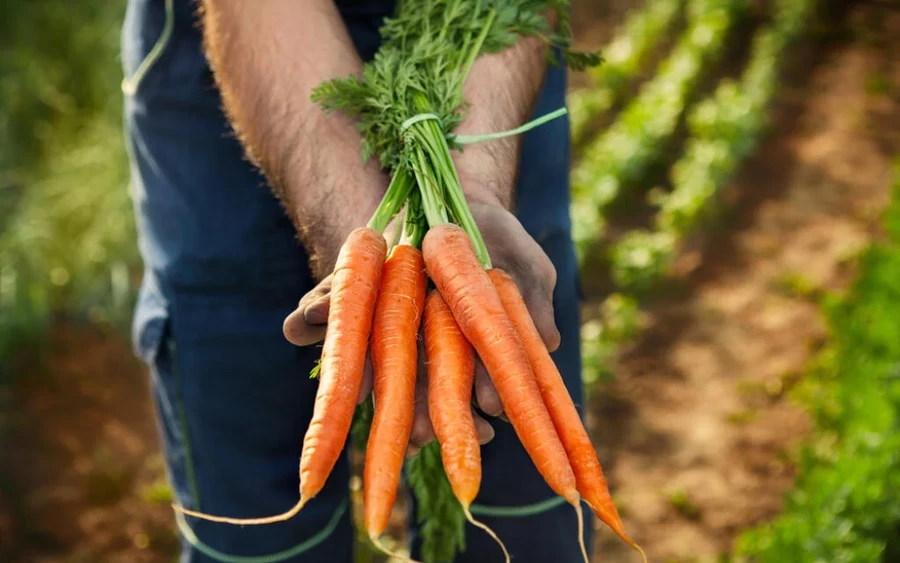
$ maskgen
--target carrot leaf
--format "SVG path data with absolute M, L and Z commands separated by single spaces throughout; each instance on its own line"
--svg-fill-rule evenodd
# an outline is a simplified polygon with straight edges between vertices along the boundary
M 443 467 L 440 449 L 438 441 L 433 441 L 420 450 L 417 455 L 406 463 L 407 482 L 418 504 L 417 517 L 422 537 L 422 548 L 421 559 L 428 563 L 449 563 L 454 560 L 457 552 L 465 550 L 465 515 L 459 502 L 455 497 Z

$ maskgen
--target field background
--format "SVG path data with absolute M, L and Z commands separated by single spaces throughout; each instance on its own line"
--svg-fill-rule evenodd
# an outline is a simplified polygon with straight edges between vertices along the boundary
M 655 562 L 676 563 L 734 561 L 865 563 L 900 561 L 900 325 L 900 170 L 893 163 L 900 152 L 900 4 L 894 1 L 573 0 L 578 43 L 603 50 L 610 62 L 595 73 L 572 76 L 574 212 L 586 295 L 583 333 L 590 428 L 626 525 Z M 123 5 L 99 0 L 10 1 L 0 4 L 0 561 L 63 563 L 174 562 L 178 548 L 144 369 L 132 356 L 126 332 L 141 268 L 136 250 L 121 125 L 119 30 Z M 594 544 L 595 561 L 632 561 L 634 557 L 604 529 Z M 402 541 L 403 503 L 395 513 L 394 535 Z M 361 545 L 360 560 L 377 559 Z

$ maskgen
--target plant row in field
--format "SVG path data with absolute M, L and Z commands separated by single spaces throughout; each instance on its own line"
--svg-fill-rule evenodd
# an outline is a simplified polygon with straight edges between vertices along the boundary
M 689 115 L 688 125 L 691 135 L 683 155 L 673 166 L 670 172 L 673 191 L 656 198 L 659 209 L 655 219 L 655 231 L 632 231 L 616 244 L 611 253 L 613 277 L 618 286 L 633 290 L 646 290 L 662 277 L 676 255 L 678 243 L 693 232 L 715 210 L 714 199 L 743 161 L 756 149 L 767 123 L 767 110 L 775 94 L 785 50 L 801 33 L 816 4 L 815 0 L 780 0 L 772 23 L 755 35 L 749 62 L 739 82 L 724 80 L 712 96 L 696 106 Z
M 604 63 L 588 71 L 592 86 L 571 92 L 568 99 L 573 144 L 580 145 L 586 134 L 587 126 L 594 118 L 610 109 L 622 96 L 630 83 L 646 64 L 648 59 L 666 37 L 666 33 L 676 21 L 684 0 L 651 0 L 645 7 L 629 16 L 624 24 L 620 33 L 603 50 Z
M 803 452 L 795 489 L 787 495 L 784 513 L 772 522 L 744 533 L 737 543 L 735 561 L 812 563 L 821 562 L 862 563 L 900 561 L 900 390 L 900 170 L 898 166 L 893 203 L 886 216 L 887 241 L 874 244 L 861 256 L 859 277 L 846 297 L 826 299 L 824 306 L 831 332 L 831 344 L 812 367 L 798 391 L 819 425 L 812 440 Z
M 581 161 L 573 172 L 573 233 L 579 254 L 583 255 L 589 244 L 596 240 L 603 227 L 603 209 L 617 197 L 624 186 L 634 184 L 649 165 L 658 159 L 671 140 L 690 96 L 698 84 L 705 68 L 721 53 L 729 31 L 747 5 L 746 0 L 693 0 L 688 3 L 688 26 L 669 57 L 662 64 L 656 76 L 644 86 L 638 96 L 627 106 L 614 124 L 587 147 Z

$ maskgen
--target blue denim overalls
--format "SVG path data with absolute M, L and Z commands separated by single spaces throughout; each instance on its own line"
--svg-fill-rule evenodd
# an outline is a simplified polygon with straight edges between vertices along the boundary
M 123 59 L 127 78 L 125 114 L 133 192 L 145 273 L 133 326 L 136 351 L 150 368 L 168 473 L 178 499 L 184 506 L 213 514 L 249 517 L 278 513 L 293 505 L 298 495 L 298 460 L 317 385 L 308 375 L 319 349 L 293 347 L 281 334 L 282 321 L 313 283 L 305 254 L 290 223 L 261 175 L 247 162 L 221 110 L 221 101 L 202 51 L 195 6 L 191 0 L 130 0 L 123 32 Z M 577 404 L 581 402 L 577 265 L 570 237 L 568 121 L 559 118 L 525 135 L 516 210 L 524 226 L 550 256 L 559 274 L 553 301 L 563 344 L 554 355 Z M 536 471 L 508 423 L 495 420 L 496 438 L 483 449 L 484 481 L 473 511 L 499 534 L 518 563 L 580 561 L 574 511 L 551 492 Z M 348 495 L 348 462 L 342 457 L 323 492 L 292 520 L 268 526 L 244 527 L 178 518 L 184 545 L 182 561 L 351 563 L 353 540 Z M 393 9 L 389 1 L 344 0 L 338 3 L 355 44 L 364 58 L 370 58 L 378 47 L 380 22 Z M 565 71 L 551 69 L 535 110 L 537 116 L 565 105 Z M 468 551 L 458 561 L 503 561 L 500 551 L 485 533 L 471 528 L 467 534 Z M 413 528 L 413 556 L 418 556 L 416 532 Z M 161 49 L 144 64 L 156 44 Z

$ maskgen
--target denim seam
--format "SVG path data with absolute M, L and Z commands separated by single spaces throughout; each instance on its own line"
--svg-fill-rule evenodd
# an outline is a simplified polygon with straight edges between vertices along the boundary
M 171 365 L 172 373 L 176 389 L 176 407 L 178 411 L 178 423 L 181 430 L 185 461 L 185 470 L 187 474 L 188 484 L 190 490 L 192 506 L 195 510 L 201 510 L 200 501 L 199 488 L 197 484 L 195 470 L 193 460 L 193 450 L 188 429 L 186 410 L 183 398 L 183 387 L 178 366 L 177 350 L 175 342 L 170 339 L 167 344 Z
M 492 506 L 476 504 L 471 505 L 470 510 L 473 515 L 477 515 L 493 517 L 525 517 L 540 514 L 551 510 L 566 503 L 565 499 L 557 496 L 532 504 L 520 506 Z
M 143 79 L 161 57 L 169 43 L 172 37 L 174 29 L 174 0 L 165 0 L 165 17 L 164 26 L 156 42 L 149 52 L 143 59 L 133 74 L 124 78 L 121 84 L 121 90 L 127 96 L 131 96 L 135 95 Z

